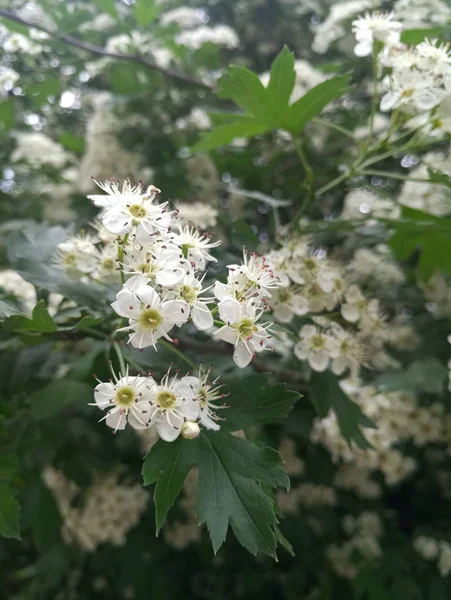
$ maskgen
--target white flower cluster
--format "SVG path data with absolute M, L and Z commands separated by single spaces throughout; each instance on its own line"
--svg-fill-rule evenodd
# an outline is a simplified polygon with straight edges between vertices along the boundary
M 215 227 L 217 223 L 218 211 L 217 209 L 203 202 L 181 202 L 173 204 L 178 212 L 178 220 L 183 225 L 193 225 L 201 229 L 205 229 L 211 227 Z
M 95 404 L 102 410 L 108 410 L 103 420 L 115 431 L 125 429 L 127 424 L 140 431 L 153 427 L 160 438 L 166 441 L 174 441 L 180 434 L 187 439 L 194 439 L 200 433 L 199 423 L 208 429 L 219 430 L 218 416 L 213 411 L 222 408 L 215 403 L 223 398 L 216 380 L 211 383 L 208 380 L 210 369 L 203 373 L 200 369 L 198 377 L 190 375 L 179 378 L 177 374 L 171 376 L 170 369 L 159 384 L 150 376 L 131 376 L 127 373 L 116 376 L 113 371 L 114 380 L 109 382 L 99 382 L 94 391 Z
M 414 549 L 427 561 L 437 561 L 437 567 L 442 577 L 447 577 L 451 572 L 451 545 L 449 542 L 442 540 L 438 540 L 422 535 L 415 538 L 413 544 Z
M 224 46 L 229 49 L 233 49 L 239 47 L 239 40 L 235 31 L 227 25 L 219 25 L 211 26 L 203 25 L 193 29 L 185 30 L 179 33 L 175 37 L 176 43 L 191 49 L 196 50 L 200 48 L 207 43 L 211 43 Z
M 16 82 L 19 80 L 20 76 L 17 72 L 10 68 L 4 66 L 0 66 L 0 96 L 8 94 L 9 91 L 12 90 Z
M 35 56 L 40 54 L 43 48 L 39 41 L 46 39 L 47 34 L 37 29 L 31 28 L 28 36 L 14 31 L 10 31 L 4 26 L 0 24 L 0 42 L 4 53 L 13 54 Z
M 8 299 L 12 296 L 18 303 L 18 307 L 20 311 L 27 315 L 31 315 L 33 309 L 37 303 L 37 296 L 35 286 L 23 279 L 16 271 L 10 269 L 0 270 L 0 298 Z M 47 302 L 48 311 L 51 315 L 55 314 L 58 306 L 64 298 L 60 294 L 50 293 Z
M 411 440 L 418 448 L 430 443 L 444 443 L 449 445 L 450 420 L 444 417 L 444 408 L 439 402 L 428 407 L 420 407 L 413 395 L 402 392 L 381 393 L 371 386 L 362 386 L 358 381 L 344 380 L 339 383 L 347 394 L 376 425 L 376 429 L 365 429 L 365 435 L 373 448 L 365 449 L 351 448 L 341 436 L 337 419 L 333 411 L 324 419 L 316 419 L 311 434 L 311 440 L 316 443 L 320 443 L 330 451 L 333 457 L 353 466 L 359 470 L 370 472 L 381 471 L 388 486 L 396 484 L 408 477 L 417 466 L 413 457 L 405 456 L 394 446 L 401 441 Z
M 47 467 L 42 474 L 45 484 L 54 494 L 62 520 L 62 536 L 65 542 L 78 545 L 84 550 L 92 552 L 101 544 L 110 543 L 116 546 L 125 545 L 127 532 L 137 524 L 146 508 L 149 496 L 140 484 L 126 485 L 118 482 L 119 472 L 114 472 L 96 475 L 90 487 L 83 491 L 74 482 L 67 480 L 63 473 L 51 467 Z M 82 506 L 75 505 L 75 501 L 81 493 L 84 501 Z
M 335 506 L 337 503 L 336 491 L 332 488 L 321 484 L 315 484 L 310 482 L 306 482 L 297 485 L 291 488 L 287 491 L 279 489 L 276 492 L 276 499 L 279 509 L 286 514 L 295 514 L 299 512 L 299 507 L 311 508 L 321 506 Z
M 40 132 L 17 132 L 15 135 L 16 146 L 11 155 L 12 162 L 24 162 L 36 169 L 41 167 L 47 165 L 56 169 L 61 169 L 66 165 L 72 161 L 72 156 L 59 144 L 46 135 Z
M 396 109 L 410 116 L 435 110 L 439 105 L 438 112 L 443 117 L 449 117 L 449 99 L 451 95 L 451 54 L 449 45 L 428 39 L 411 48 L 401 42 L 400 37 L 403 26 L 401 22 L 395 20 L 394 13 L 386 13 L 372 12 L 353 21 L 352 28 L 356 38 L 355 55 L 366 56 L 375 51 L 380 65 L 391 69 L 391 73 L 385 77 L 383 82 L 386 92 L 382 98 L 380 108 L 382 112 Z
M 347 515 L 343 518 L 342 525 L 346 533 L 352 537 L 341 545 L 334 544 L 329 546 L 327 550 L 327 555 L 336 573 L 341 577 L 348 579 L 352 579 L 358 574 L 359 570 L 356 564 L 356 559 L 374 560 L 381 556 L 382 552 L 379 540 L 382 534 L 382 524 L 378 515 L 370 512 L 362 512 L 359 516 Z

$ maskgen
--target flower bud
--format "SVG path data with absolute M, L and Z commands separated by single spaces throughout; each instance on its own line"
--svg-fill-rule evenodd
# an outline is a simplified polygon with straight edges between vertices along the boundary
M 200 431 L 199 425 L 195 422 L 191 421 L 186 421 L 182 426 L 181 430 L 181 434 L 183 438 L 191 440 L 192 439 L 194 439 L 199 435 Z

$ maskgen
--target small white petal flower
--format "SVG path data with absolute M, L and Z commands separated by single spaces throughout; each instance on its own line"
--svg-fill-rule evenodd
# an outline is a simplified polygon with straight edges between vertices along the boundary
M 158 434 L 163 440 L 171 442 L 175 440 L 181 432 L 183 426 L 186 421 L 193 421 L 197 419 L 199 415 L 199 405 L 189 381 L 191 377 L 186 377 L 179 380 L 176 375 L 171 378 L 169 371 L 162 380 L 160 385 L 153 386 L 150 391 L 151 417 L 151 423 L 155 424 Z
M 241 304 L 236 300 L 232 298 L 227 298 L 219 303 L 219 315 L 226 324 L 212 334 L 226 342 L 236 345 L 233 358 L 238 367 L 243 368 L 250 363 L 255 353 L 260 352 L 265 349 L 269 337 L 268 330 L 272 323 L 266 324 L 263 327 L 256 324 L 264 311 L 257 312 L 257 308 L 250 302 L 246 304 Z
M 438 82 L 431 74 L 414 69 L 402 69 L 394 71 L 392 75 L 385 78 L 384 82 L 387 92 L 382 98 L 380 105 L 380 111 L 385 112 L 397 108 L 405 112 L 413 113 L 429 111 L 440 103 L 444 96 L 444 91 Z
M 183 227 L 179 226 L 178 233 L 172 231 L 169 237 L 172 242 L 182 249 L 185 258 L 193 264 L 195 268 L 202 271 L 205 270 L 207 261 L 212 261 L 216 262 L 216 259 L 210 254 L 209 250 L 220 245 L 222 241 L 211 242 L 209 236 L 200 232 L 195 228 L 187 225 Z
M 207 305 L 215 300 L 210 297 L 200 297 L 211 288 L 202 289 L 202 280 L 198 280 L 193 274 L 186 274 L 185 276 L 173 290 L 175 297 L 185 301 L 191 308 L 191 318 L 195 326 L 200 332 L 211 328 L 214 323 L 213 316 Z
M 101 420 L 105 420 L 107 425 L 116 431 L 126 427 L 127 422 L 135 429 L 146 429 L 149 425 L 151 416 L 150 395 L 150 390 L 155 384 L 154 380 L 150 377 L 130 376 L 127 373 L 118 377 L 113 373 L 114 381 L 105 383 L 99 382 L 94 391 L 95 404 L 102 410 L 109 409 L 107 415 Z
M 129 319 L 129 325 L 120 331 L 130 331 L 129 341 L 133 346 L 141 349 L 148 346 L 156 347 L 157 340 L 162 337 L 172 341 L 168 334 L 174 325 L 181 326 L 186 322 L 189 316 L 189 307 L 187 303 L 181 300 L 163 300 L 157 292 L 149 286 L 143 285 L 133 291 L 125 287 L 117 294 L 116 301 L 112 303 L 112 307 L 118 315 Z
M 295 345 L 294 350 L 295 355 L 301 360 L 307 360 L 311 368 L 318 372 L 325 371 L 329 365 L 330 359 L 338 356 L 338 348 L 336 342 L 333 337 L 321 331 L 314 325 L 305 325 L 299 333 L 300 341 Z
M 352 24 L 352 30 L 355 35 L 357 43 L 354 50 L 355 54 L 360 57 L 367 56 L 372 53 L 374 39 L 388 45 L 392 45 L 398 43 L 400 38 L 400 33 L 402 29 L 402 23 L 398 21 L 393 21 L 394 13 L 387 13 L 373 12 L 372 14 L 368 13 L 363 17 L 358 17 Z

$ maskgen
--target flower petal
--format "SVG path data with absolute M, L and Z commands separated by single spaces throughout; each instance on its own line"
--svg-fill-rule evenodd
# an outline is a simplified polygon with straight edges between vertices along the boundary
M 247 366 L 251 361 L 253 357 L 253 354 L 243 342 L 239 342 L 234 350 L 233 359 L 235 363 L 239 368 L 243 368 Z

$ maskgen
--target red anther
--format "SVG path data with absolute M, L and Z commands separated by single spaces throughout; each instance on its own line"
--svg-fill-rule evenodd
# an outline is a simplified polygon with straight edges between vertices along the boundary
M 173 340 L 173 344 L 175 345 L 179 345 L 179 340 L 178 338 L 174 338 Z

